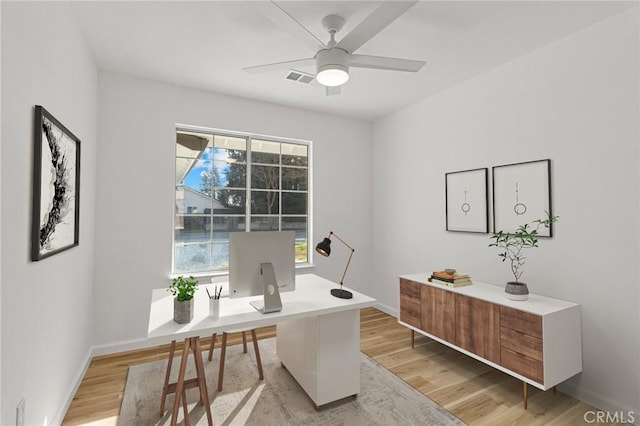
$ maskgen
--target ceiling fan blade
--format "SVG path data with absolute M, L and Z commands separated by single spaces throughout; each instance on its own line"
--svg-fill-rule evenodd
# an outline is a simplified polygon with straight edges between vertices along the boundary
M 350 53 L 352 53 L 365 43 L 412 7 L 418 1 L 385 1 L 377 8 L 363 21 L 359 24 L 336 45 Z
M 277 71 L 288 70 L 294 67 L 302 66 L 315 65 L 315 58 L 308 58 L 302 59 L 275 63 L 255 66 L 245 67 L 241 69 L 250 74 L 255 74 L 271 72 Z
M 416 72 L 422 69 L 426 62 L 418 60 L 412 60 L 395 58 L 353 54 L 351 55 L 350 64 L 351 67 L 367 68 L 389 70 L 412 72 Z
M 325 86 L 325 90 L 326 96 L 329 96 L 340 95 L 341 91 L 341 86 L 336 86 L 328 87 L 330 86 Z
M 267 2 L 265 1 L 256 2 L 256 7 L 260 8 L 263 15 L 311 49 L 314 53 L 318 50 L 326 48 L 326 44 L 320 40 L 274 1 Z

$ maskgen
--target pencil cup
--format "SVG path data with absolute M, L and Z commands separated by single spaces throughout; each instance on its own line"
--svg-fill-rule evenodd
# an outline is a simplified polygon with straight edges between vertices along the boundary
M 214 319 L 218 319 L 219 318 L 220 306 L 220 299 L 210 298 L 209 301 L 209 316 Z

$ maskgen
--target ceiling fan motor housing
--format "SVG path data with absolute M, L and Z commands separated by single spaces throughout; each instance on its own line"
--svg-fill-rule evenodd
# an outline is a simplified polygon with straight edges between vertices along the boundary
M 349 56 L 348 52 L 342 49 L 333 47 L 335 48 L 323 49 L 317 52 L 316 57 L 316 63 L 317 79 L 319 83 L 328 86 L 338 86 L 343 84 L 348 80 L 349 74 Z M 338 79 L 324 80 L 323 76 L 328 74 L 332 74 Z

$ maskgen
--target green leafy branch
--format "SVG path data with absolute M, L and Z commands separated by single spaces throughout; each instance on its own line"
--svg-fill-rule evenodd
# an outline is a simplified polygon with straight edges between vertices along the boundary
M 528 224 L 520 225 L 514 233 L 505 232 L 501 230 L 491 235 L 490 239 L 494 241 L 488 247 L 497 247 L 503 250 L 498 255 L 503 262 L 509 260 L 512 272 L 517 283 L 523 273 L 523 267 L 526 262 L 526 258 L 522 250 L 526 248 L 538 247 L 538 230 L 543 227 L 548 228 L 560 218 L 557 216 L 552 216 L 546 211 L 547 219 L 538 219 Z
M 167 290 L 171 292 L 175 297 L 176 295 L 178 301 L 187 301 L 192 299 L 196 290 L 197 290 L 198 282 L 192 275 L 185 279 L 183 276 L 178 276 L 173 279 L 171 284 Z

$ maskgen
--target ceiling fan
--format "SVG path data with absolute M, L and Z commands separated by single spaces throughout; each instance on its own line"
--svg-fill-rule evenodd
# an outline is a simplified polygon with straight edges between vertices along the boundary
M 323 26 L 329 33 L 330 39 L 326 44 L 320 40 L 276 3 L 272 2 L 262 2 L 262 12 L 271 20 L 289 32 L 315 52 L 314 57 L 242 68 L 248 73 L 260 73 L 287 70 L 291 70 L 295 67 L 316 65 L 316 75 L 305 73 L 313 77 L 317 82 L 326 88 L 326 95 L 335 95 L 340 93 L 340 86 L 347 82 L 349 78 L 349 68 L 353 67 L 410 72 L 417 72 L 425 65 L 425 61 L 366 55 L 354 54 L 356 50 L 413 6 L 418 1 L 389 1 L 383 2 L 366 18 L 337 43 L 335 36 L 343 26 L 346 21 L 339 15 L 329 15 L 323 18 L 321 22 Z

